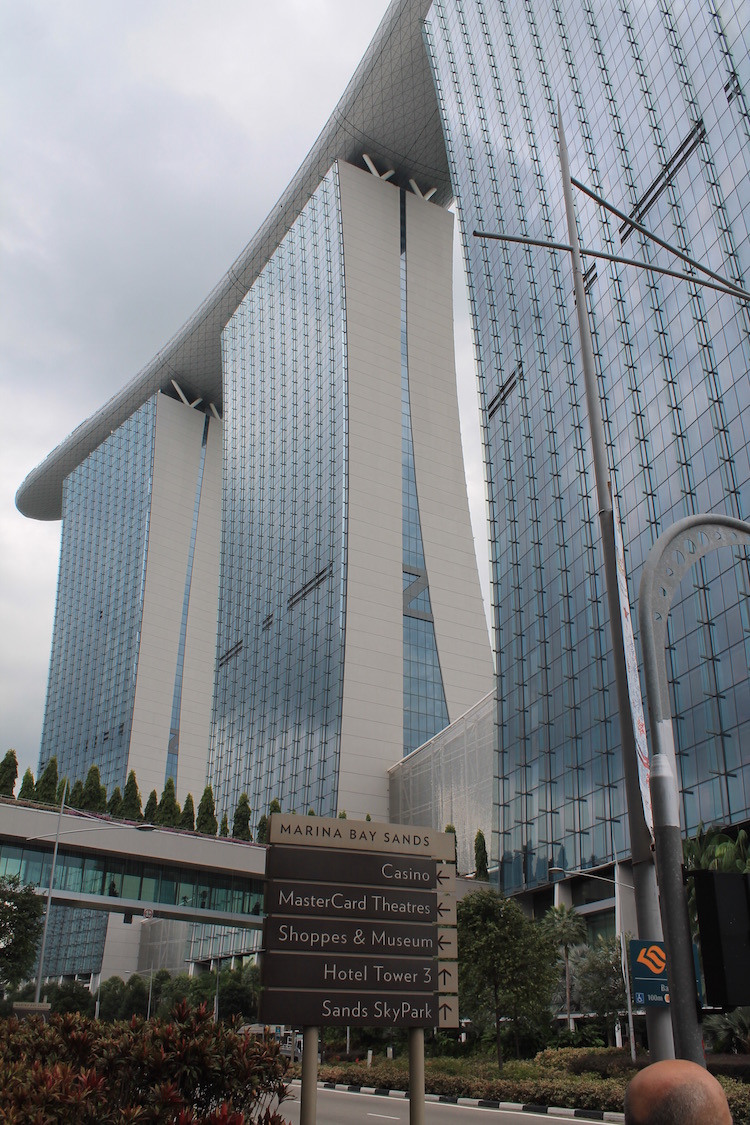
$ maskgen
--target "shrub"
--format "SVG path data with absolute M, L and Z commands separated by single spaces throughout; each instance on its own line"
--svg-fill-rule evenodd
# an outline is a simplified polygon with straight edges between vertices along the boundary
M 151 1125 L 285 1125 L 274 1105 L 287 1095 L 283 1079 L 287 1065 L 274 1041 L 242 1035 L 210 1019 L 205 1006 L 193 1011 L 183 1004 L 176 1007 L 170 1020 L 132 1021 L 104 1024 L 80 1015 L 52 1016 L 47 1025 L 36 1019 L 20 1022 L 13 1017 L 0 1023 L 0 1120 L 10 1123 L 54 1121 L 58 1125 L 120 1125 L 136 1121 Z
M 717 1077 L 723 1087 L 729 1103 L 734 1125 L 750 1125 L 750 1088 L 742 1082 L 722 1076 Z

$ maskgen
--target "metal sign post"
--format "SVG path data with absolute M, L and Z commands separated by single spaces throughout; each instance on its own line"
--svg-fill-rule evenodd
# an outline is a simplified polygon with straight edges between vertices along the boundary
M 458 1027 L 458 994 L 455 887 L 455 843 L 453 834 L 408 826 L 275 814 L 270 818 L 263 952 L 261 956 L 261 1019 L 266 1022 L 304 1026 L 302 1073 L 301 1125 L 314 1125 L 317 1082 L 318 1035 L 320 1026 L 409 1028 L 410 1074 L 410 1125 L 424 1124 L 424 1027 Z
M 318 1064 L 319 1029 L 315 1026 L 304 1026 L 303 1031 L 303 1042 L 300 1113 L 300 1125 L 316 1125 L 317 1080 Z

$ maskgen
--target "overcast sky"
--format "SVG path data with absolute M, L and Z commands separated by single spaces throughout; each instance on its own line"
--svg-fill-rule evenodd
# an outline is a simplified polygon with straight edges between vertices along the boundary
M 0 366 L 5 420 L 0 447 L 0 754 L 15 746 L 21 769 L 37 766 L 55 598 L 61 524 L 27 520 L 15 510 L 14 493 L 25 476 L 66 435 L 136 373 L 187 318 L 249 240 L 287 184 L 334 107 L 387 7 L 384 0 L 69 0 L 0 0 Z M 484 508 L 468 321 L 463 304 L 457 316 L 457 350 L 470 492 L 476 531 L 484 539 Z

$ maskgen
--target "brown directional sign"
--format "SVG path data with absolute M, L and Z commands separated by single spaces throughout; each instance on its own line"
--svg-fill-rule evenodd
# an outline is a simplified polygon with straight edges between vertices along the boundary
M 264 947 L 268 950 L 291 952 L 311 952 L 415 956 L 420 957 L 456 957 L 455 931 L 438 929 L 433 925 L 312 918 L 293 918 L 277 916 L 267 916 L 264 929 Z
M 295 1026 L 353 1026 L 458 1027 L 457 997 L 425 993 L 397 993 L 340 991 L 332 992 L 269 989 L 262 992 L 260 1016 L 262 1022 L 283 1023 Z
M 381 957 L 366 957 L 347 955 L 295 954 L 267 952 L 262 954 L 261 968 L 265 988 L 339 989 L 353 987 L 358 990 L 415 991 L 438 992 L 440 980 L 437 961 L 432 959 Z
M 353 888 L 347 885 L 268 881 L 266 888 L 266 914 L 338 917 L 353 919 L 384 919 L 435 923 L 443 918 L 447 922 L 452 907 L 455 914 L 455 904 L 441 901 L 436 892 L 390 889 Z
M 359 851 L 377 852 L 387 854 L 420 855 L 450 862 L 455 862 L 455 837 L 453 833 L 438 832 L 428 828 L 339 819 L 332 819 L 282 814 L 273 814 L 269 820 L 269 843 Z
M 341 851 L 327 852 L 300 847 L 269 848 L 265 877 L 272 880 L 298 880 L 382 886 L 406 889 L 433 890 L 438 886 L 436 861 L 430 858 L 393 856 L 374 853 L 361 853 Z M 450 874 L 445 870 L 441 874 L 441 889 L 449 890 Z M 448 864 L 440 864 L 441 869 L 448 869 Z
M 273 814 L 271 819 L 266 891 L 261 1016 L 262 1020 L 307 1025 L 458 1027 L 457 966 L 448 959 L 456 958 L 455 843 L 453 835 L 421 828 Z

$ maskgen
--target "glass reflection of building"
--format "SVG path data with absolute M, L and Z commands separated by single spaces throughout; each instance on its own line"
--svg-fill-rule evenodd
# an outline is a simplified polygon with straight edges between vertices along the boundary
M 476 684 L 490 684 L 492 672 L 468 527 L 464 485 L 459 475 L 437 486 L 431 444 L 440 436 L 443 457 L 458 435 L 450 317 L 445 352 L 434 355 L 435 320 L 450 306 L 451 215 L 394 184 L 340 161 L 325 176 L 223 332 L 225 481 L 218 653 L 213 735 L 208 770 L 219 808 L 231 811 L 244 790 L 253 809 L 263 811 L 277 797 L 286 809 L 387 818 L 387 770 L 394 760 L 431 737 L 476 701 Z M 464 545 L 446 559 L 446 525 L 440 504 L 464 508 Z M 432 397 L 430 426 L 423 425 L 428 397 Z M 446 426 L 454 438 L 442 445 Z
M 475 229 L 567 243 L 557 152 L 557 105 L 560 100 L 574 176 L 677 247 L 741 285 L 748 281 L 750 153 L 747 100 L 750 12 L 745 4 L 627 2 L 434 0 L 424 34 L 433 65 L 464 244 L 476 338 L 490 493 L 497 685 L 494 853 L 505 889 L 513 891 L 547 882 L 548 864 L 572 870 L 622 857 L 628 848 L 621 757 L 591 461 L 581 384 L 570 265 L 564 253 L 475 239 Z M 633 606 L 643 559 L 660 531 L 684 515 L 712 511 L 745 518 L 750 513 L 748 309 L 739 302 L 691 282 L 590 259 L 585 281 L 613 482 L 622 517 Z M 698 564 L 671 615 L 669 656 L 685 828 L 750 818 L 750 762 L 741 750 L 750 728 L 747 675 L 750 652 L 750 578 L 747 561 L 717 554 Z M 676 264 L 633 229 L 579 194 L 576 202 L 581 245 L 670 267 Z
M 440 748 L 457 744 L 439 728 L 461 716 L 491 688 L 471 553 L 453 389 L 448 205 L 453 198 L 461 228 L 475 338 L 488 486 L 497 709 L 496 746 L 487 768 L 492 814 L 461 797 L 463 832 L 483 827 L 503 886 L 510 892 L 547 884 L 549 865 L 574 869 L 625 857 L 628 848 L 619 736 L 569 262 L 563 252 L 478 240 L 476 228 L 566 242 L 555 128 L 559 98 L 575 176 L 663 237 L 741 285 L 748 272 L 750 14 L 745 3 L 606 0 L 394 0 L 334 114 L 262 229 L 190 321 L 129 386 L 66 440 L 22 485 L 18 506 L 38 518 L 60 518 L 62 483 L 113 440 L 176 378 L 189 402 L 214 403 L 224 415 L 221 552 L 215 679 L 207 777 L 214 783 L 221 815 L 245 788 L 257 813 L 274 796 L 290 809 L 410 817 L 408 769 L 440 775 L 442 796 L 430 805 L 422 782 L 412 787 L 420 818 L 440 824 L 450 787 Z M 748 312 L 732 299 L 691 282 L 590 259 L 586 285 L 614 488 L 621 514 L 633 607 L 643 559 L 660 530 L 687 513 L 712 511 L 747 517 L 750 506 Z M 741 750 L 750 728 L 747 693 L 750 577 L 745 564 L 716 552 L 702 561 L 672 612 L 669 653 L 685 827 L 750 819 L 750 767 Z M 164 686 L 159 768 L 164 777 L 170 744 L 188 745 L 175 701 L 192 699 L 179 665 L 186 590 L 193 605 L 195 574 L 188 565 L 196 487 L 183 500 L 185 559 L 174 594 L 174 663 Z M 660 265 L 675 264 L 638 233 L 577 195 L 581 244 Z M 482 730 L 479 759 L 487 762 L 486 715 L 463 720 L 461 755 L 468 770 L 470 730 Z M 430 739 L 430 748 L 391 770 L 390 811 L 384 775 L 401 754 Z

